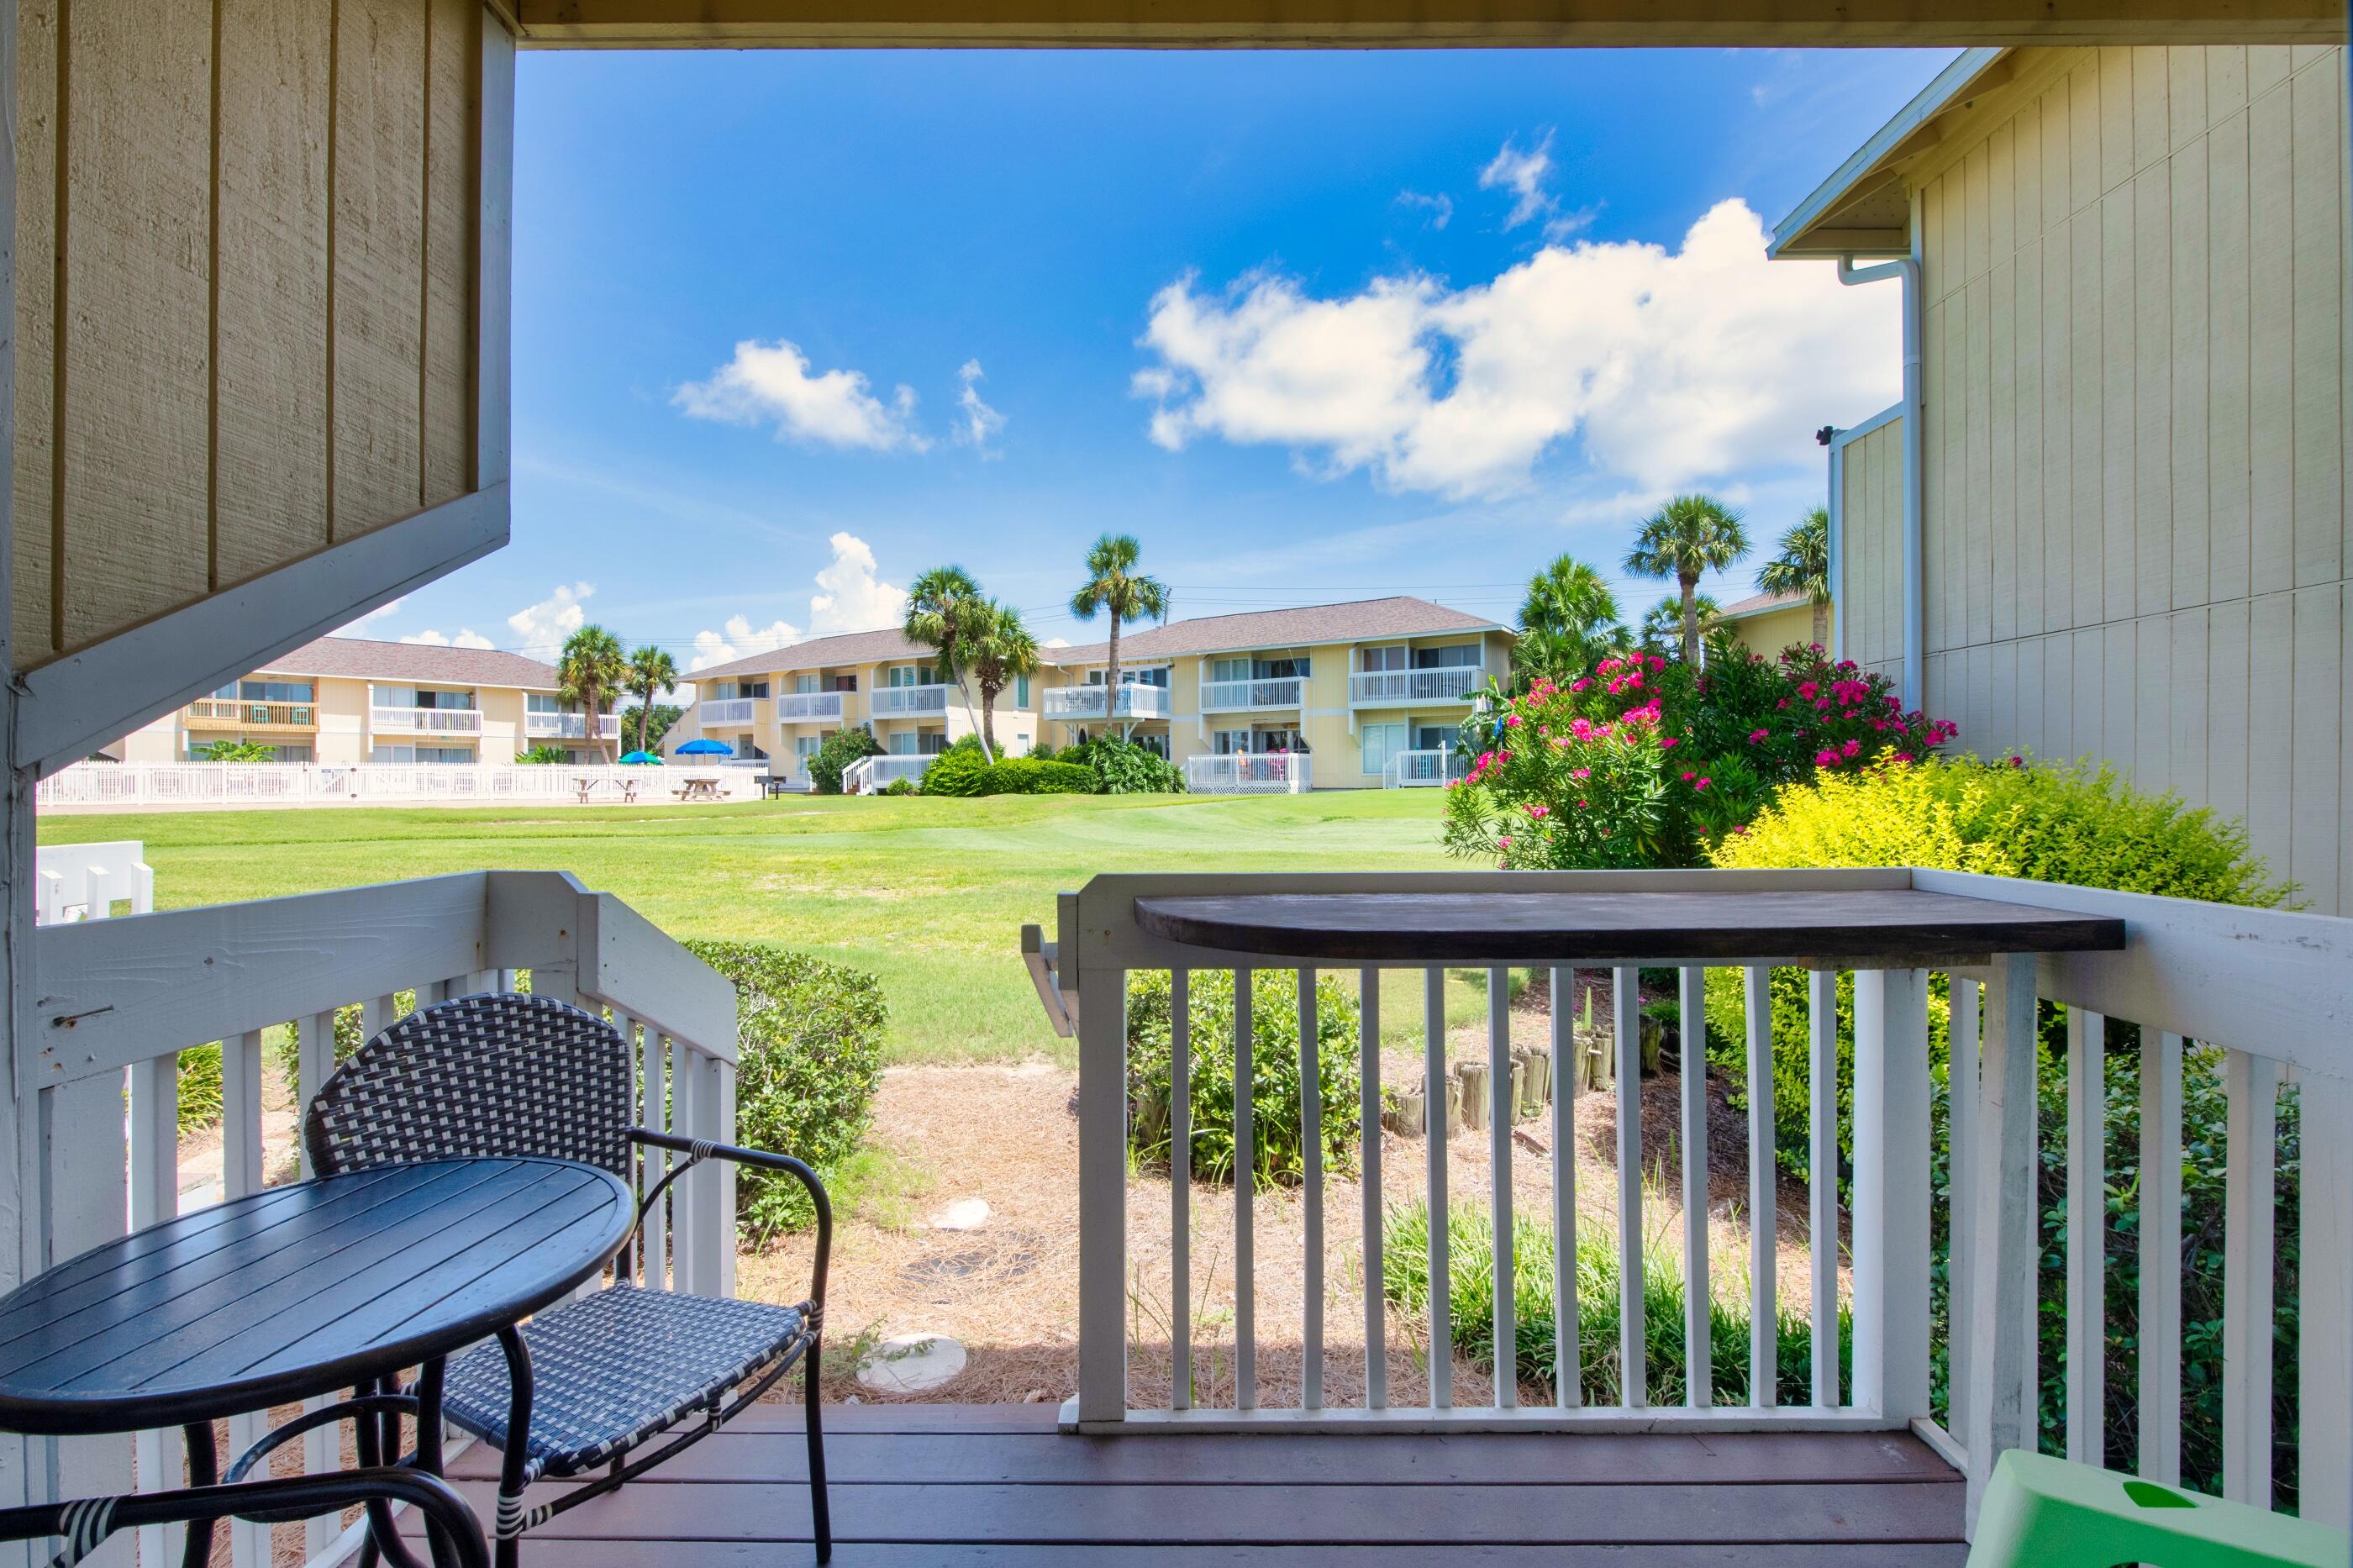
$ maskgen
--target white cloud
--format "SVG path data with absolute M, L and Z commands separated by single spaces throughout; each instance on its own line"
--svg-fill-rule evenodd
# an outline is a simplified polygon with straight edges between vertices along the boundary
M 1045 639 L 1040 646 L 1047 648 L 1062 648 L 1073 646 L 1070 638 L 1057 636 Z
M 696 634 L 688 670 L 699 670 L 800 641 L 804 636 L 827 636 L 845 632 L 871 630 L 898 624 L 903 616 L 907 597 L 903 589 L 879 579 L 876 558 L 865 542 L 843 531 L 830 536 L 831 561 L 814 574 L 818 591 L 810 597 L 810 627 L 807 633 L 780 618 L 765 627 L 755 628 L 746 615 L 730 616 L 719 630 L 705 629 Z
M 404 596 L 393 600 L 346 623 L 329 635 L 342 637 L 358 636 L 371 624 L 391 616 L 405 605 L 406 600 Z
M 968 360 L 958 371 L 960 388 L 957 402 L 960 418 L 955 431 L 955 442 L 974 447 L 985 458 L 1002 455 L 1000 451 L 991 449 L 990 441 L 1004 429 L 1008 417 L 981 398 L 976 384 L 986 376 L 978 359 Z
M 754 628 L 746 616 L 739 615 L 729 617 L 721 633 L 703 629 L 694 639 L 694 654 L 689 664 L 690 673 L 754 654 L 770 651 L 800 640 L 801 630 L 780 618 L 765 627 Z
M 414 635 L 402 637 L 399 641 L 406 644 L 437 647 L 452 647 L 463 648 L 490 649 L 496 646 L 492 640 L 469 628 L 462 628 L 452 637 L 430 627 Z
M 1393 205 L 1428 212 L 1427 225 L 1432 230 L 1444 230 L 1451 220 L 1453 204 L 1451 197 L 1444 194 L 1430 195 L 1407 190 L 1399 193 Z
M 845 531 L 837 531 L 828 540 L 834 555 L 828 565 L 815 574 L 820 592 L 810 598 L 812 636 L 875 629 L 898 624 L 903 617 L 908 596 L 904 590 L 879 579 L 876 559 L 865 542 Z
M 585 623 L 585 601 L 596 592 L 593 585 L 584 581 L 557 585 L 548 597 L 509 616 L 507 623 L 515 634 L 517 648 L 531 657 L 552 661 L 560 651 L 564 640 Z
M 1553 167 L 1551 153 L 1554 135 L 1548 131 L 1540 142 L 1524 152 L 1508 139 L 1493 159 L 1481 170 L 1477 182 L 1482 190 L 1504 188 L 1514 195 L 1514 204 L 1504 225 L 1507 230 L 1551 212 L 1555 202 L 1546 184 Z
M 747 339 L 736 344 L 732 361 L 718 367 L 707 380 L 682 384 L 673 397 L 674 404 L 693 417 L 745 425 L 774 422 L 778 439 L 794 438 L 840 448 L 924 450 L 930 444 L 912 425 L 917 397 L 912 386 L 899 385 L 887 404 L 873 394 L 863 373 L 837 368 L 812 374 L 810 362 L 797 345 L 782 340 L 768 344 Z
M 1198 437 L 1290 447 L 1309 470 L 1333 476 L 1365 468 L 1390 489 L 1490 499 L 1526 488 L 1536 462 L 1557 443 L 1578 437 L 1589 468 L 1651 493 L 1754 468 L 1818 462 L 1810 434 L 1821 422 L 1874 411 L 1896 392 L 1898 321 L 1894 290 L 1843 289 L 1828 268 L 1766 261 L 1762 221 L 1738 199 L 1720 203 L 1694 225 L 1676 251 L 1636 241 L 1547 246 L 1491 281 L 1453 291 L 1423 275 L 1378 279 L 1353 297 L 1319 300 L 1280 276 L 1246 277 L 1222 296 L 1203 295 L 1187 277 L 1155 296 L 1143 345 L 1161 362 L 1136 374 L 1132 390 L 1156 402 L 1149 434 L 1171 450 Z

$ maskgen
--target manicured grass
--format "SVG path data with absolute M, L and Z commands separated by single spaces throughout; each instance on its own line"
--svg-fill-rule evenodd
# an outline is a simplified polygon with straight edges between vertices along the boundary
M 40 822 L 42 843 L 142 839 L 163 909 L 253 899 L 477 868 L 563 869 L 624 900 L 675 936 L 765 940 L 823 952 L 881 975 L 891 1008 L 892 1059 L 908 1061 L 1075 1056 L 1049 1031 L 1018 954 L 1018 926 L 1054 921 L 1055 895 L 1105 871 L 1438 869 L 1452 866 L 1439 847 L 1437 791 L 1366 791 L 1297 796 L 1001 796 L 973 800 L 805 797 L 711 807 L 335 809 L 53 816 Z M 1418 1026 L 1419 1006 L 1402 973 L 1399 993 L 1384 1016 Z M 1449 1011 L 1467 1016 L 1476 1002 L 1465 983 Z

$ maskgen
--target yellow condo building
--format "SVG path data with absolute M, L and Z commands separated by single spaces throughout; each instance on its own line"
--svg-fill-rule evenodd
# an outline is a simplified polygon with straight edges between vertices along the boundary
M 1490 676 L 1506 675 L 1514 632 L 1504 624 L 1416 598 L 1396 597 L 1184 620 L 1123 632 L 1117 701 L 1106 690 L 1108 643 L 1050 649 L 1039 675 L 1011 682 L 996 702 L 996 740 L 1008 754 L 1066 746 L 1113 728 L 1177 763 L 1196 791 L 1378 787 L 1445 782 L 1457 727 Z M 931 653 L 891 630 L 814 639 L 694 673 L 695 702 L 665 741 L 666 752 L 701 734 L 724 742 L 740 757 L 770 759 L 773 772 L 805 782 L 807 760 L 838 729 L 867 726 L 892 759 L 868 772 L 872 784 L 921 773 L 922 761 L 978 727 L 953 678 L 932 667 Z
M 128 763 L 199 761 L 217 741 L 249 742 L 270 746 L 280 762 L 336 765 L 368 763 L 510 763 L 525 752 L 546 744 L 564 748 L 576 763 L 613 760 L 620 729 L 616 715 L 601 714 L 597 738 L 590 740 L 584 711 L 563 700 L 554 667 L 512 652 L 326 637 L 301 647 L 164 715 L 106 750 Z

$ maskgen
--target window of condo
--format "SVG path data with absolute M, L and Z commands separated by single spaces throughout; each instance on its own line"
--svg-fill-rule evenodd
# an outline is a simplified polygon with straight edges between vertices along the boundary
M 1406 749 L 1407 725 L 1401 722 L 1361 725 L 1362 771 L 1368 774 L 1382 774 L 1393 754 Z
M 1135 745 L 1165 760 L 1168 760 L 1170 753 L 1169 736 L 1161 732 L 1145 732 L 1136 734 L 1132 738 Z
M 889 752 L 893 755 L 916 755 L 916 736 L 911 733 L 901 732 L 890 735 L 886 742 Z
M 1360 669 L 1366 673 L 1402 671 L 1408 668 L 1409 650 L 1403 644 L 1366 648 L 1359 650 Z
M 1481 647 L 1476 643 L 1456 645 L 1415 650 L 1413 656 L 1414 668 L 1474 668 L 1481 663 Z
M 1227 755 L 1247 753 L 1251 750 L 1251 731 L 1245 729 L 1236 730 L 1218 730 L 1211 732 L 1212 752 L 1218 755 Z
M 814 673 L 797 675 L 794 679 L 794 689 L 797 693 L 816 693 L 821 689 L 820 683 L 822 677 Z
M 1425 725 L 1415 728 L 1413 749 L 1426 751 L 1449 751 L 1452 746 L 1455 731 L 1451 726 Z
M 477 760 L 471 748 L 402 744 L 379 744 L 374 747 L 371 759 L 374 763 L 394 765 L 470 765 Z
M 887 685 L 893 688 L 921 686 L 938 684 L 930 667 L 916 665 L 889 667 L 885 672 Z
M 1014 689 L 1015 705 L 1019 708 L 1027 709 L 1031 704 L 1030 687 L 1030 678 L 1026 675 L 1018 675 L 1014 679 Z

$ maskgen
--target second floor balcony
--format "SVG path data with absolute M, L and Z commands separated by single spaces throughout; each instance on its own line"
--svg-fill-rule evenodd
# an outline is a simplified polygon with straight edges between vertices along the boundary
M 1463 667 L 1358 672 L 1350 676 L 1350 702 L 1352 707 L 1391 706 L 1406 703 L 1469 703 L 1486 676 L 1479 667 Z
M 871 711 L 873 718 L 885 718 L 945 714 L 952 688 L 944 684 L 887 686 L 877 688 L 871 694 Z
M 1295 709 L 1303 703 L 1304 681 L 1300 676 L 1229 680 L 1205 680 L 1200 687 L 1200 709 L 1204 713 L 1273 709 Z
M 714 726 L 734 724 L 747 724 L 753 721 L 754 699 L 746 698 L 705 699 L 697 705 L 696 712 L 698 724 L 706 732 Z
M 776 698 L 776 717 L 781 722 L 839 720 L 844 716 L 844 691 L 788 692 Z
M 213 698 L 193 700 L 185 710 L 184 721 L 189 730 L 295 731 L 309 731 L 316 730 L 316 708 L 311 703 L 269 702 Z
M 1056 688 L 1043 693 L 1043 717 L 1053 720 L 1077 721 L 1105 718 L 1108 700 L 1107 688 L 1098 683 Z M 1141 683 L 1122 683 L 1111 716 L 1133 719 L 1166 719 L 1174 712 L 1173 696 L 1166 688 Z
M 540 739 L 586 739 L 588 732 L 586 713 L 567 712 L 528 711 L 525 716 L 526 737 Z M 597 719 L 597 738 L 604 740 L 617 740 L 620 733 L 620 720 L 617 714 L 603 714 Z
M 477 735 L 482 731 L 482 714 L 476 709 L 377 706 L 370 709 L 370 721 L 373 731 L 378 733 L 402 733 Z

